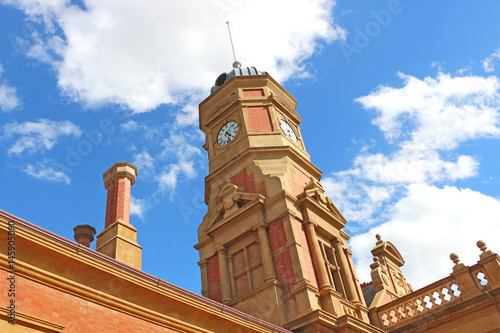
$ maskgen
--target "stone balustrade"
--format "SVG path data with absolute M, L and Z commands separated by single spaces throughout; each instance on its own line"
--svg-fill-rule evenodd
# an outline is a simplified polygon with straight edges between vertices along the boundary
M 493 288 L 496 289 L 500 286 L 500 261 L 498 255 L 487 249 L 483 241 L 479 241 L 477 245 L 483 251 L 477 264 L 469 267 L 459 262 L 458 255 L 453 253 L 449 256 L 455 264 L 451 275 L 398 299 L 377 308 L 371 309 L 370 314 L 373 323 L 379 327 L 386 330 L 391 331 L 410 321 L 419 320 L 416 318 L 425 316 L 426 313 L 433 315 L 439 311 L 439 309 L 445 311 L 448 307 L 452 307 L 461 301 L 464 302 L 478 295 L 486 293 Z
M 430 311 L 440 306 L 453 302 L 463 295 L 462 294 L 456 280 L 453 276 L 449 276 L 397 300 L 389 303 L 377 309 L 377 315 L 380 328 L 386 328 L 406 319 L 419 315 L 425 312 Z

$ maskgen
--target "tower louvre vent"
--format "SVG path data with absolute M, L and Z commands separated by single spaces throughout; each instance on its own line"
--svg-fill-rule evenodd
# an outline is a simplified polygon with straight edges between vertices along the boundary
M 228 75 L 226 74 L 228 73 L 223 73 L 216 79 L 215 84 L 216 86 L 220 86 L 225 82 Z

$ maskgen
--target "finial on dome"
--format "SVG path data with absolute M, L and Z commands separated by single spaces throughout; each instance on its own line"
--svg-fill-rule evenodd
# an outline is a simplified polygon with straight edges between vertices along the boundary
M 234 61 L 232 65 L 234 69 L 235 68 L 239 68 L 243 65 L 238 61 Z

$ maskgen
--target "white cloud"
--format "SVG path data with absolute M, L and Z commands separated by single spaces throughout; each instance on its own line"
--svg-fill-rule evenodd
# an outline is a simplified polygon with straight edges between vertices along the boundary
M 330 42 L 345 36 L 345 32 L 333 23 L 334 0 L 279 0 L 270 2 L 263 0 L 222 0 L 153 1 L 104 1 L 91 0 L 85 2 L 86 10 L 70 4 L 66 1 L 36 0 L 4 1 L 22 10 L 33 19 L 42 19 L 50 29 L 32 47 L 28 54 L 43 61 L 51 62 L 58 75 L 58 83 L 63 92 L 72 98 L 93 105 L 104 103 L 117 103 L 138 112 L 148 111 L 164 103 L 188 103 L 193 94 L 208 95 L 208 90 L 220 72 L 230 70 L 232 55 L 225 22 L 230 19 L 237 54 L 244 66 L 255 66 L 272 74 L 274 78 L 282 82 L 292 76 L 305 74 L 303 61 L 312 55 L 319 43 Z M 187 110 L 178 119 L 179 123 L 193 123 L 193 113 Z M 51 24 L 59 26 L 64 37 L 64 45 L 50 32 L 56 31 Z
M 371 186 L 355 179 L 356 178 L 348 177 L 325 177 L 321 182 L 327 193 L 339 208 L 344 216 L 349 220 L 356 221 L 363 221 L 363 224 L 371 224 L 375 222 L 372 217 L 374 213 L 380 211 L 381 207 L 387 202 L 391 200 L 395 192 L 396 187 L 388 185 L 382 186 Z M 349 230 L 357 230 L 357 227 L 350 222 L 347 226 Z
M 403 144 L 413 144 L 415 149 L 425 150 L 430 149 L 438 149 L 449 150 L 454 148 L 462 141 L 488 135 L 496 136 L 500 135 L 498 109 L 500 105 L 500 98 L 499 94 L 500 84 L 499 79 L 493 76 L 487 78 L 476 76 L 464 76 L 452 77 L 448 74 L 438 73 L 436 78 L 427 77 L 423 80 L 402 73 L 398 74 L 404 80 L 405 86 L 401 88 L 395 88 L 384 86 L 379 87 L 376 91 L 366 96 L 360 97 L 356 101 L 362 104 L 365 109 L 374 109 L 377 113 L 373 123 L 378 126 L 388 140 L 394 140 L 404 138 L 406 132 L 402 127 L 409 121 L 416 126 L 407 139 Z
M 65 173 L 59 170 L 53 169 L 55 168 L 49 164 L 52 164 L 50 160 L 45 160 L 40 162 L 35 165 L 29 164 L 23 169 L 21 171 L 35 178 L 51 182 L 58 183 L 62 183 L 68 185 L 70 184 L 70 180 L 69 176 Z
M 170 137 L 162 142 L 164 148 L 159 158 L 175 161 L 169 164 L 157 178 L 158 179 L 160 191 L 164 191 L 169 190 L 173 192 L 176 188 L 179 176 L 182 175 L 191 178 L 195 177 L 197 173 L 195 166 L 196 161 L 202 156 L 200 149 L 188 142 L 193 140 L 193 138 L 189 138 L 184 134 L 180 134 L 175 132 L 171 132 Z
M 500 48 L 499 48 L 490 56 L 484 60 L 483 61 L 483 68 L 485 72 L 494 72 L 495 70 L 493 63 L 500 59 Z
M 207 95 L 205 91 L 201 91 L 198 93 L 193 93 L 186 102 L 183 106 L 180 112 L 176 116 L 176 120 L 175 118 L 176 125 L 180 126 L 193 125 L 197 125 L 198 121 L 198 108 L 199 102 L 203 100 Z
M 147 176 L 154 174 L 155 164 L 155 160 L 147 151 L 143 150 L 143 151 L 134 154 L 134 159 L 132 163 L 133 164 L 138 168 L 138 172 Z
M 53 121 L 46 119 L 40 119 L 35 122 L 28 121 L 30 122 L 19 123 L 15 122 L 4 125 L 2 139 L 16 138 L 13 144 L 8 150 L 9 155 L 13 154 L 18 155 L 26 151 L 31 152 L 47 150 L 51 150 L 58 141 L 61 136 L 72 136 L 77 138 L 81 136 L 82 132 L 78 126 L 69 121 Z
M 336 177 L 346 177 L 350 176 L 369 181 L 386 184 L 425 182 L 431 182 L 447 180 L 465 179 L 476 175 L 478 167 L 478 163 L 473 157 L 465 155 L 458 156 L 455 161 L 449 160 L 444 160 L 437 151 L 406 151 L 403 148 L 390 155 L 385 155 L 380 153 L 374 154 L 367 153 L 356 157 L 354 161 L 354 168 L 344 171 L 338 172 Z
M 160 140 L 162 136 L 161 129 L 162 128 L 152 128 L 143 123 L 132 120 L 128 120 L 127 122 L 120 125 L 120 127 L 123 131 L 128 132 L 134 132 L 139 131 L 142 136 L 148 140 L 155 141 Z
M 373 123 L 382 131 L 389 144 L 387 152 L 370 153 L 373 147 L 363 148 L 350 169 L 338 172 L 322 181 L 328 194 L 348 219 L 347 229 L 358 233 L 350 239 L 350 246 L 353 251 L 358 275 L 362 281 L 370 281 L 371 250 L 375 244 L 375 234 L 380 233 L 383 239 L 393 242 L 407 261 L 403 269 L 408 281 L 418 288 L 449 275 L 454 264 L 449 259 L 450 252 L 457 252 L 465 264 L 472 265 L 477 261 L 480 252 L 474 244 L 482 238 L 493 248 L 500 237 L 500 201 L 471 189 L 437 185 L 478 176 L 482 156 L 470 156 L 459 153 L 457 149 L 465 142 L 481 138 L 500 139 L 500 83 L 496 77 L 465 76 L 453 77 L 448 74 L 438 73 L 435 78 L 428 77 L 422 80 L 408 75 L 399 74 L 405 80 L 402 88 L 381 86 L 368 95 L 355 99 L 366 109 L 375 110 Z
M 141 219 L 142 220 L 144 219 L 144 215 L 147 210 L 147 203 L 145 200 L 134 198 L 136 197 L 131 197 L 130 208 L 130 213 L 131 215 L 135 215 Z
M 16 89 L 10 86 L 2 80 L 0 83 L 0 110 L 7 112 L 12 110 L 19 105 L 19 100 L 16 93 Z M 3 73 L 3 68 L 0 63 L 0 80 Z
M 381 86 L 368 95 L 355 99 L 366 109 L 376 110 L 373 122 L 381 130 L 391 146 L 388 153 L 370 153 L 370 149 L 364 149 L 354 160 L 351 169 L 338 172 L 325 179 L 327 191 L 334 201 L 338 203 L 347 218 L 355 222 L 372 223 L 379 222 L 383 216 L 373 217 L 389 202 L 403 193 L 409 184 L 422 183 L 451 182 L 476 176 L 479 169 L 479 163 L 475 157 L 452 152 L 461 144 L 469 140 L 484 138 L 500 138 L 500 81 L 495 77 L 464 76 L 454 77 L 448 74 L 438 73 L 436 78 L 428 77 L 422 80 L 412 76 L 399 74 L 404 81 L 404 86 L 400 88 Z M 356 231 L 356 224 L 349 226 Z
M 132 120 L 130 120 L 125 123 L 121 124 L 121 128 L 126 131 L 134 131 L 138 129 L 139 127 L 137 122 Z
M 381 234 L 383 240 L 390 241 L 398 248 L 406 262 L 403 271 L 408 281 L 415 288 L 419 288 L 451 274 L 453 264 L 449 258 L 450 253 L 454 252 L 458 253 L 462 262 L 468 265 L 474 265 L 479 259 L 480 250 L 475 245 L 478 239 L 485 240 L 488 246 L 496 252 L 500 250 L 497 246 L 500 235 L 500 201 L 470 189 L 459 189 L 455 187 L 449 187 L 439 188 L 434 186 L 413 184 L 409 186 L 407 195 L 393 206 L 390 210 L 390 217 L 387 221 L 365 233 L 356 235 L 350 239 L 350 247 L 354 254 L 357 272 L 361 281 L 371 281 L 369 266 L 373 258 L 370 252 L 375 245 L 375 234 Z

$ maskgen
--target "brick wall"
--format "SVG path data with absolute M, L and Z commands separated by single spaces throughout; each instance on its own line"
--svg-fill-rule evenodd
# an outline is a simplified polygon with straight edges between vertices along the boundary
M 268 235 L 274 262 L 276 274 L 279 281 L 281 281 L 285 286 L 284 290 L 285 294 L 291 290 L 295 282 L 292 260 L 291 259 L 290 252 L 286 245 L 287 244 L 287 240 L 282 219 L 277 219 L 269 224 Z
M 250 106 L 246 108 L 249 121 L 250 129 L 254 132 L 272 132 L 273 129 L 268 109 L 266 106 Z
M 220 302 L 222 300 L 221 296 L 220 283 L 220 277 L 219 264 L 218 255 L 216 254 L 208 259 L 207 264 L 208 283 L 209 287 L 209 298 Z
M 101 332 L 128 333 L 132 332 L 137 333 L 165 333 L 176 332 L 140 319 L 75 296 L 69 294 L 16 275 L 16 311 L 23 314 L 31 316 L 66 327 L 64 328 L 63 333 Z M 7 307 L 9 300 L 7 294 L 3 291 L 7 290 L 7 272 L 0 270 L 0 288 L 1 292 L 0 301 L 0 307 Z
M 243 89 L 243 96 L 246 97 L 260 97 L 264 96 L 264 92 L 263 89 Z

